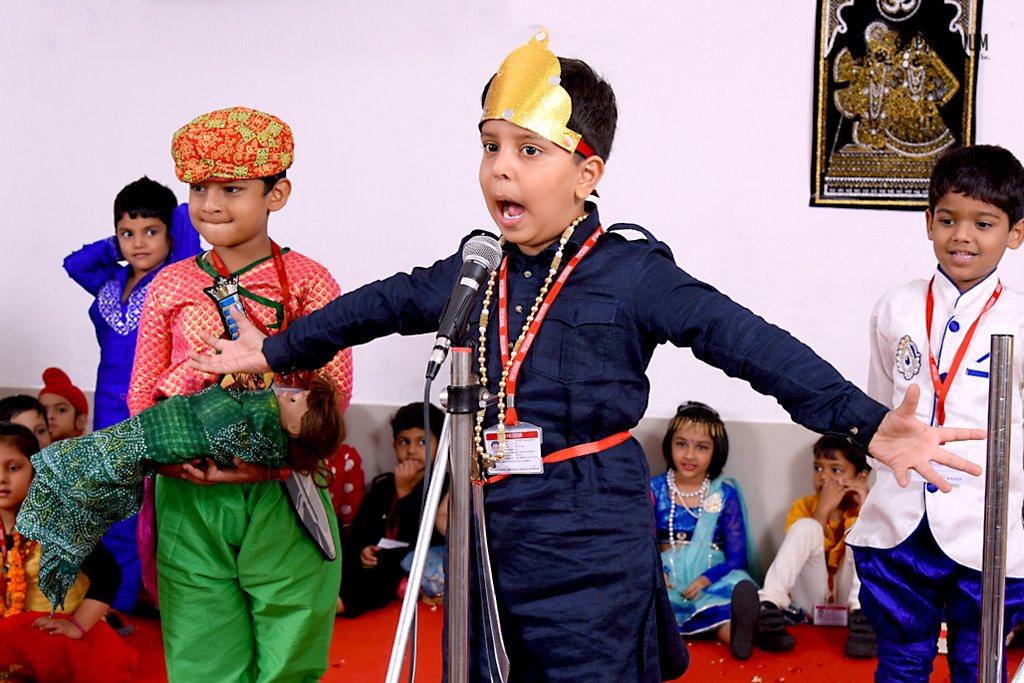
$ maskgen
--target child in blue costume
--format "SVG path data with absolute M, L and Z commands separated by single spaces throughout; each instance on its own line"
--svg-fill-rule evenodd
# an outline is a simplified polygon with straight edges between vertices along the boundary
M 129 419 L 126 401 L 143 302 L 150 282 L 164 265 L 200 253 L 199 236 L 189 221 L 186 203 L 180 206 L 169 188 L 145 176 L 125 186 L 116 196 L 114 202 L 114 234 L 82 247 L 65 258 L 63 265 L 69 276 L 96 298 L 88 310 L 100 349 L 95 392 L 93 430 L 99 430 Z M 113 525 L 104 540 L 122 568 L 122 583 L 113 605 L 114 609 L 128 611 L 134 607 L 141 585 L 141 571 L 136 538 L 136 516 Z
M 82 247 L 65 258 L 63 266 L 68 275 L 95 298 L 89 309 L 89 315 L 95 328 L 100 354 L 94 401 L 94 431 L 128 419 L 129 415 L 126 402 L 139 321 L 148 284 L 164 265 L 200 253 L 199 236 L 189 221 L 186 203 L 179 206 L 173 192 L 161 184 L 144 177 L 125 186 L 114 199 L 114 234 Z
M 520 420 L 542 428 L 543 473 L 507 476 L 484 487 L 491 560 L 512 682 L 659 681 L 680 676 L 679 666 L 662 668 L 661 655 L 682 645 L 668 602 L 654 530 L 649 474 L 643 448 L 629 433 L 646 411 L 649 388 L 646 370 L 656 346 L 666 342 L 691 348 L 696 357 L 748 382 L 758 391 L 774 396 L 798 422 L 816 431 L 842 434 L 895 466 L 904 476 L 909 466 L 921 469 L 940 486 L 949 487 L 927 464 L 929 458 L 978 473 L 979 469 L 939 448 L 940 441 L 984 437 L 982 431 L 929 428 L 912 417 L 914 397 L 892 412 L 863 394 L 805 346 L 676 266 L 669 249 L 641 227 L 625 223 L 604 228 L 595 205 L 586 201 L 603 176 L 618 115 L 613 90 L 583 61 L 556 57 L 548 49 L 546 32 L 509 55 L 485 90 L 480 129 L 482 155 L 479 178 L 485 204 L 504 238 L 504 260 L 469 319 L 482 381 L 500 402 L 477 419 L 500 436 Z M 355 289 L 269 338 L 242 321 L 237 342 L 204 337 L 215 351 L 189 354 L 192 369 L 216 373 L 320 366 L 340 349 L 394 333 L 408 335 L 435 332 L 463 264 L 458 252 L 441 261 Z M 487 680 L 488 673 L 475 601 L 471 601 L 470 680 Z M 513 344 L 523 328 L 534 332 L 531 345 Z M 520 360 L 517 379 L 504 374 Z M 511 352 L 507 362 L 502 357 L 503 336 Z
M 703 403 L 689 402 L 679 407 L 664 436 L 662 450 L 668 468 L 667 472 L 652 479 L 651 487 L 655 500 L 658 539 L 671 602 L 682 635 L 711 633 L 724 642 L 730 642 L 730 623 L 733 588 L 742 581 L 753 581 L 751 573 L 758 574 L 756 555 L 746 518 L 745 504 L 737 481 L 720 476 L 728 458 L 728 437 L 719 414 Z

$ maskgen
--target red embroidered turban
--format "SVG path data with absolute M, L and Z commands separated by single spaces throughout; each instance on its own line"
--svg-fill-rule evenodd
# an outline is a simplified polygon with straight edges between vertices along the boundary
M 231 107 L 199 116 L 173 134 L 171 149 L 175 164 L 177 177 L 185 183 L 199 183 L 209 179 L 217 180 L 254 179 L 275 175 L 287 169 L 293 162 L 294 139 L 288 125 L 275 116 L 244 107 Z

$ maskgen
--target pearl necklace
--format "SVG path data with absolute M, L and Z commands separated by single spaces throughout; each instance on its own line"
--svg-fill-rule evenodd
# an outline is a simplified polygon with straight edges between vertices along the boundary
M 710 479 L 706 474 L 703 482 L 698 490 L 690 493 L 683 493 L 678 489 L 675 470 L 670 470 L 667 474 L 666 478 L 670 495 L 670 507 L 668 523 L 670 545 L 677 546 L 677 540 L 674 527 L 675 512 L 677 507 L 676 500 L 678 498 L 683 501 L 688 498 L 699 497 L 696 514 L 687 504 L 680 505 L 692 518 L 699 519 L 701 515 L 706 496 L 710 488 Z
M 577 217 L 563 232 L 559 240 L 559 244 L 546 277 L 523 325 L 519 336 L 512 348 L 508 360 L 503 367 L 497 397 L 498 420 L 497 424 L 498 444 L 497 452 L 492 455 L 486 452 L 483 442 L 483 427 L 486 409 L 477 412 L 474 439 L 476 452 L 481 465 L 481 479 L 489 466 L 493 468 L 505 455 L 505 391 L 508 375 L 514 362 L 515 357 L 560 267 L 565 246 L 571 238 L 577 226 L 589 216 L 587 212 Z M 479 325 L 478 352 L 478 362 L 480 382 L 483 387 L 487 388 L 487 329 L 489 321 L 490 307 L 496 279 L 497 271 L 491 271 L 483 301 Z M 503 246 L 505 242 L 504 236 L 500 241 Z

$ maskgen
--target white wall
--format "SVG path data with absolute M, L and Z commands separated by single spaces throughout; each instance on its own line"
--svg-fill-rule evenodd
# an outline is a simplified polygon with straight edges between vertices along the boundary
M 298 137 L 293 199 L 270 223 L 273 237 L 326 263 L 345 289 L 449 254 L 470 228 L 489 224 L 477 187 L 479 91 L 506 53 L 546 25 L 556 53 L 584 58 L 605 74 L 617 91 L 621 114 L 618 138 L 601 192 L 604 222 L 639 221 L 673 246 L 679 264 L 804 339 L 858 384 L 866 380 L 866 326 L 872 304 L 883 291 L 934 267 L 919 213 L 808 208 L 812 108 L 814 3 L 773 0 L 739 3 L 497 2 L 393 0 L 389 2 L 157 0 L 35 0 L 5 3 L 0 33 L 4 104 L 1 108 L 0 200 L 4 238 L 0 261 L 0 387 L 39 387 L 42 368 L 61 364 L 82 387 L 92 387 L 97 354 L 86 310 L 91 300 L 65 276 L 59 264 L 68 252 L 111 231 L 112 196 L 127 182 L 144 174 L 169 184 L 182 199 L 186 188 L 174 179 L 168 144 L 173 131 L 199 113 L 236 103 L 267 110 L 288 121 Z M 1019 67 L 1024 61 L 1024 3 L 987 0 L 983 28 L 990 37 L 978 87 L 978 141 L 1004 144 L 1024 156 Z M 701 399 L 719 408 L 727 420 L 782 422 L 787 418 L 774 403 L 697 362 L 686 351 L 662 350 L 652 364 L 651 416 L 668 416 L 683 399 Z M 382 340 L 356 351 L 356 403 L 398 405 L 418 398 L 429 338 Z M 1003 272 L 1004 283 L 1024 289 L 1024 258 L 1011 253 Z

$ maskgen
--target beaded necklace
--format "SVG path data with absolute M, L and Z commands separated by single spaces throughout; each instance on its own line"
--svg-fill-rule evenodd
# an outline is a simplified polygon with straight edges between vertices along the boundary
M 695 513 L 687 504 L 680 505 L 692 518 L 699 519 L 701 515 L 706 496 L 710 488 L 710 478 L 706 475 L 699 489 L 693 492 L 684 494 L 678 488 L 675 478 L 675 471 L 671 470 L 666 478 L 670 495 L 670 507 L 668 523 L 670 544 L 675 547 L 678 541 L 674 527 L 675 512 L 677 507 L 676 498 L 683 500 L 690 498 L 698 498 L 697 512 Z
M 12 532 L 12 543 L 10 548 L 7 548 L 6 531 L 0 522 L 0 543 L 3 547 L 2 560 L 2 565 L 0 573 L 0 618 L 11 616 L 21 613 L 24 609 L 27 592 L 27 578 L 24 564 L 26 556 L 31 552 L 34 542 L 28 539 L 24 539 L 16 530 Z
M 546 277 L 523 325 L 519 336 L 512 348 L 508 360 L 504 365 L 498 386 L 497 403 L 498 416 L 497 429 L 498 440 L 496 453 L 488 454 L 483 443 L 483 425 L 487 409 L 483 409 L 477 412 L 474 438 L 476 454 L 481 464 L 481 474 L 488 468 L 494 466 L 503 458 L 505 451 L 505 421 L 506 417 L 505 392 L 509 373 L 523 341 L 540 307 L 544 300 L 561 264 L 565 245 L 569 242 L 576 228 L 590 214 L 584 213 L 577 217 L 563 232 L 559 240 L 559 244 Z M 478 365 L 481 385 L 487 388 L 487 330 L 492 299 L 497 275 L 497 271 L 491 271 L 483 301 L 479 325 L 478 352 Z M 504 245 L 505 239 L 501 237 L 500 244 Z

